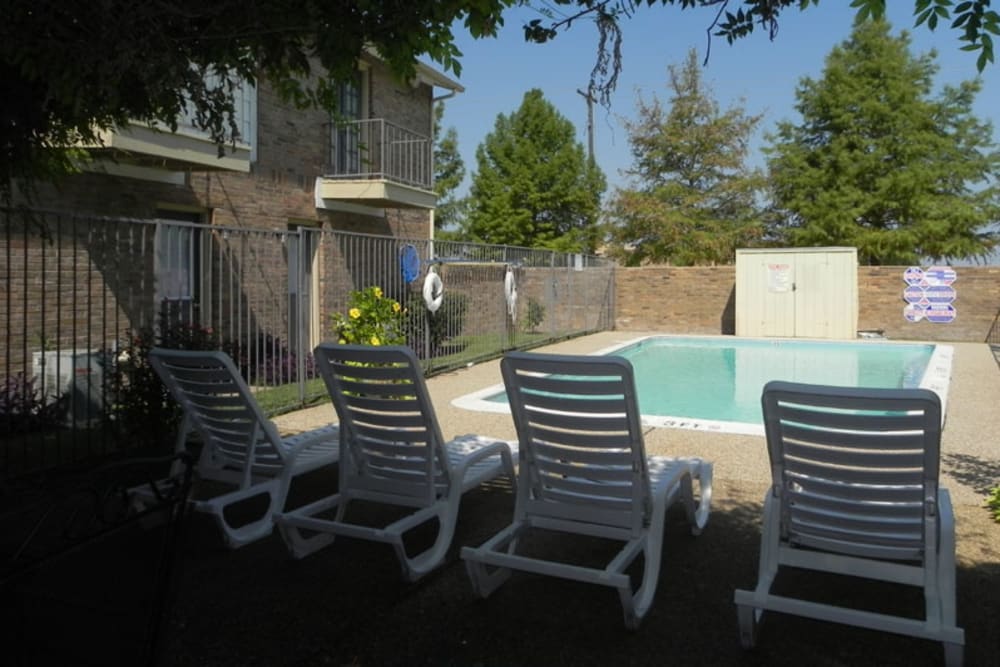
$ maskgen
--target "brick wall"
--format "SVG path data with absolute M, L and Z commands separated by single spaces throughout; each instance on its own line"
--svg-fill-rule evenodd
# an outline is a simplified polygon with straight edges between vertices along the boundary
M 679 334 L 733 334 L 735 330 L 735 267 L 660 267 L 616 268 L 616 328 L 622 330 L 653 330 Z M 903 267 L 862 267 L 858 268 L 859 313 L 858 330 L 880 329 L 891 339 L 966 342 L 983 342 L 1000 307 L 1000 267 L 957 267 L 956 293 L 956 318 L 952 323 L 941 324 L 924 321 L 913 323 L 903 317 Z
M 734 296 L 735 266 L 714 267 L 651 267 L 619 268 L 615 270 L 616 294 L 615 328 L 625 330 L 653 330 L 679 334 L 731 334 L 735 332 Z
M 914 340 L 984 342 L 1000 306 L 1000 267 L 986 267 L 956 267 L 957 279 L 953 286 L 956 292 L 955 307 L 957 316 L 953 322 L 944 324 L 925 321 L 910 323 L 903 316 L 903 273 L 906 267 L 858 267 L 859 304 L 858 329 L 883 329 L 889 338 Z
M 152 270 L 152 230 L 111 222 L 77 225 L 75 221 L 46 220 L 50 237 L 42 238 L 33 227 L 26 233 L 9 229 L 3 238 L 4 252 L 0 253 L 0 288 L 4 296 L 0 309 L 0 330 L 5 332 L 4 344 L 0 346 L 0 377 L 21 371 L 31 372 L 33 354 L 52 349 L 87 351 L 104 348 L 114 343 L 128 327 L 152 324 L 148 313 L 153 312 L 153 283 L 149 280 Z

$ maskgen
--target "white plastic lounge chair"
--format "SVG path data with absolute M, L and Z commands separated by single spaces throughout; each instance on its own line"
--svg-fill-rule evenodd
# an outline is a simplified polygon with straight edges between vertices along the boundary
M 666 510 L 675 500 L 684 504 L 693 534 L 700 534 L 708 519 L 712 485 L 712 464 L 695 458 L 646 457 L 631 363 L 619 357 L 510 353 L 500 363 L 518 435 L 521 454 L 517 500 L 512 524 L 479 547 L 461 550 L 475 592 L 484 598 L 492 593 L 514 569 L 613 587 L 619 592 L 626 627 L 634 630 L 650 608 L 658 582 Z M 518 543 L 533 528 L 623 541 L 621 551 L 602 569 L 517 554 Z M 640 553 L 644 558 L 643 578 L 634 593 L 627 567 Z M 693 497 L 693 482 L 699 480 L 700 502 Z
M 762 402 L 773 483 L 765 498 L 758 583 L 755 591 L 735 591 L 743 647 L 753 647 L 764 610 L 768 610 L 934 640 L 944 643 L 946 664 L 953 667 L 963 662 L 964 631 L 956 626 L 954 519 L 948 491 L 938 486 L 941 409 L 937 395 L 925 389 L 871 389 L 814 386 L 774 381 L 764 387 Z M 923 587 L 925 602 L 925 619 L 905 618 L 771 594 L 770 589 L 782 565 Z
M 332 542 L 337 535 L 387 543 L 393 546 L 406 580 L 415 581 L 442 563 L 452 542 L 462 493 L 504 474 L 515 484 L 516 445 L 490 438 L 468 435 L 444 442 L 419 363 L 411 348 L 400 346 L 365 346 L 320 344 L 314 354 L 340 419 L 344 456 L 340 466 L 338 493 L 276 517 L 276 522 L 293 556 L 301 558 Z M 387 526 L 371 527 L 346 520 L 347 507 L 355 499 L 415 509 L 413 512 Z M 414 528 L 437 518 L 439 530 L 432 545 L 419 554 L 408 556 L 403 537 Z
M 273 514 L 283 508 L 292 479 L 301 474 L 337 462 L 339 458 L 339 428 L 334 424 L 283 439 L 272 422 L 266 418 L 229 356 L 219 351 L 186 351 L 155 348 L 148 353 L 151 364 L 183 411 L 183 421 L 177 435 L 176 450 L 182 452 L 192 431 L 201 436 L 202 448 L 195 470 L 196 479 L 223 482 L 230 489 L 209 498 L 190 500 L 193 510 L 211 514 L 219 525 L 227 546 L 236 548 L 270 535 L 273 530 Z M 264 494 L 269 497 L 268 506 L 261 517 L 243 525 L 234 525 L 226 516 L 227 509 L 240 502 Z M 132 489 L 134 499 L 140 503 L 153 500 L 148 486 Z

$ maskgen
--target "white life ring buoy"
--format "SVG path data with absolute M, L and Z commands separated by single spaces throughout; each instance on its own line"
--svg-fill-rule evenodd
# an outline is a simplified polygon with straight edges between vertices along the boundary
M 423 286 L 423 296 L 427 309 L 432 313 L 436 312 L 440 307 L 443 301 L 443 284 L 441 279 L 434 267 L 429 267 Z
M 517 310 L 516 306 L 517 300 L 517 290 L 516 281 L 513 269 L 508 266 L 505 277 L 504 286 L 507 309 L 512 321 L 516 321 L 516 316 Z

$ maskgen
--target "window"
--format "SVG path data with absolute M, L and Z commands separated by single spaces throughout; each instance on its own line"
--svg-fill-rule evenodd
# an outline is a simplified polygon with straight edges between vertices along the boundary
M 336 173 L 344 175 L 358 175 L 361 171 L 360 141 L 361 125 L 357 121 L 362 120 L 362 73 L 358 72 L 352 79 L 338 84 L 337 103 L 337 117 L 333 127 L 334 137 L 333 165 Z
M 157 226 L 155 237 L 156 244 L 154 269 L 156 284 L 156 295 L 158 307 L 168 323 L 197 321 L 196 313 L 199 304 L 200 280 L 200 234 L 198 228 L 185 224 L 170 224 L 170 220 L 181 223 L 202 222 L 202 214 L 197 212 L 165 210 L 157 210 L 156 217 L 162 221 Z

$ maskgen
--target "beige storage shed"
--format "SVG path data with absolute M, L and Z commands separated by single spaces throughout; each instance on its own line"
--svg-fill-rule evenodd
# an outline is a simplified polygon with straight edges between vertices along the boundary
M 858 301 L 857 274 L 857 249 L 852 247 L 827 247 L 823 248 L 741 249 L 736 251 L 736 278 L 735 313 L 736 335 L 756 337 L 797 337 L 839 339 L 851 339 L 857 337 Z

